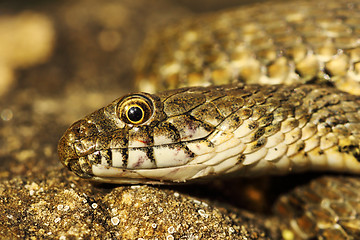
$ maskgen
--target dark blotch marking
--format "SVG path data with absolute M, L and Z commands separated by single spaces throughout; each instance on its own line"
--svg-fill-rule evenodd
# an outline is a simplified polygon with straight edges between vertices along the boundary
M 255 123 L 250 123 L 248 124 L 248 128 L 251 130 L 255 129 L 257 126 L 258 125 L 254 122 Z
M 198 120 L 194 117 L 193 116 L 188 114 L 189 115 L 187 115 L 192 122 L 200 122 L 201 127 L 203 127 L 206 131 L 211 132 L 214 130 L 214 127 L 204 122 Z
M 338 151 L 342 153 L 351 154 L 356 158 L 359 163 L 360 161 L 360 151 L 359 146 L 355 145 L 346 145 L 344 146 L 338 146 Z
M 268 115 L 263 118 L 259 120 L 261 120 L 261 124 L 265 124 L 263 125 L 266 126 L 270 125 L 273 120 L 274 120 L 274 116 L 271 114 Z
M 113 159 L 112 155 L 112 151 L 113 150 L 109 149 L 107 151 L 108 158 L 109 156 L 109 161 L 113 162 L 112 161 L 112 157 Z M 110 166 L 113 164 L 109 164 Z
M 146 153 L 147 157 L 152 161 L 150 162 L 155 162 L 156 164 L 156 162 L 154 158 L 153 148 L 151 147 L 146 147 L 148 148 L 144 148 L 146 149 Z
M 209 147 L 214 148 L 214 144 L 213 143 L 209 141 L 207 145 Z
M 237 160 L 237 164 L 241 164 L 245 159 L 245 155 L 241 154 L 243 155 L 238 156 Z
M 259 128 L 261 129 L 258 129 L 255 133 L 252 141 L 254 141 L 258 139 L 262 136 L 264 135 L 265 131 L 265 129 L 263 128 Z
M 128 150 L 127 148 L 123 148 L 122 150 L 121 148 L 121 153 L 123 157 L 123 168 L 126 168 L 128 163 Z
M 335 75 L 333 74 L 332 73 L 329 69 L 328 67 L 325 67 L 323 70 L 326 75 L 328 75 L 329 78 L 333 77 Z
M 359 149 L 355 149 L 357 150 L 353 152 L 353 156 L 356 158 L 359 163 L 360 161 L 360 150 Z
M 108 150 L 101 151 L 102 158 L 103 156 L 106 160 L 108 166 L 112 166 L 112 153 L 111 149 L 106 149 Z
M 185 145 L 185 150 L 188 155 L 192 158 L 196 157 L 195 156 L 195 155 L 185 144 L 184 147 Z
M 298 151 L 302 151 L 305 147 L 305 142 L 304 144 L 303 142 L 299 144 L 298 147 Z
M 100 164 L 101 162 L 101 157 L 100 152 L 95 152 L 94 151 L 93 156 L 94 154 L 95 164 Z
M 170 135 L 174 143 L 175 142 L 179 142 L 181 137 L 179 132 L 176 127 L 172 124 L 167 122 L 162 123 L 163 127 L 159 128 L 161 129 L 165 129 L 164 128 L 171 130 L 170 131 L 167 136 L 169 136 Z
M 154 144 L 154 129 L 153 127 L 149 127 L 147 126 L 146 130 L 148 134 L 148 140 L 150 141 L 149 144 L 151 146 L 155 145 Z
M 265 138 L 261 138 L 263 139 L 259 139 L 256 144 L 255 147 L 258 148 L 262 147 L 264 144 L 265 146 L 266 140 Z

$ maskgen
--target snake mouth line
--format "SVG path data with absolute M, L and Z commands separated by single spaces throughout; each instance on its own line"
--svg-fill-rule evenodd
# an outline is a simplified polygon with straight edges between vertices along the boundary
M 148 183 L 185 182 L 192 179 L 198 178 L 202 176 L 212 176 L 213 168 L 204 164 L 190 165 L 186 165 L 174 167 L 159 168 L 149 169 L 126 169 L 108 166 L 106 166 L 99 164 L 93 164 L 92 167 L 92 171 L 96 180 L 104 182 L 113 183 Z

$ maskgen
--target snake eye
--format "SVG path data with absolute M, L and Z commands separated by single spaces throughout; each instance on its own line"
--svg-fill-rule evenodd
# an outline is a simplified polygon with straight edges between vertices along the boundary
M 119 111 L 121 119 L 125 122 L 129 124 L 133 124 L 136 125 L 141 124 L 145 122 L 151 117 L 153 110 L 152 104 L 150 100 L 143 96 L 139 95 L 135 95 L 124 99 L 120 105 Z
M 132 106 L 131 106 L 126 113 L 127 115 L 128 120 L 134 123 L 137 123 L 142 121 L 144 117 L 144 113 L 142 108 L 136 105 Z

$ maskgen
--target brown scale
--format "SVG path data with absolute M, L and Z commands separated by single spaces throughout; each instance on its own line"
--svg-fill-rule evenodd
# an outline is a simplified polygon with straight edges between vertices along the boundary
M 164 110 L 165 114 L 169 117 L 179 115 L 189 111 L 190 110 L 204 103 L 205 99 L 203 95 L 201 94 L 189 94 L 185 93 L 181 94 L 173 95 L 164 102 Z
M 213 125 L 211 126 L 216 126 L 221 123 L 225 119 L 220 113 L 216 106 L 213 102 L 208 102 L 199 106 L 193 110 L 191 111 L 191 115 L 197 119 L 208 124 Z
M 273 122 L 273 124 L 271 125 L 269 125 L 265 127 L 265 131 L 264 136 L 267 137 L 272 135 L 279 131 L 280 131 L 281 125 L 280 123 Z
M 216 106 L 216 107 L 219 112 L 220 112 L 222 116 L 226 118 L 227 117 L 232 113 L 241 107 L 244 106 L 244 99 L 240 97 L 230 96 L 224 96 L 224 97 L 217 99 L 211 102 Z
M 235 130 L 242 125 L 243 121 L 241 117 L 240 109 L 232 114 L 223 121 L 217 127 L 222 130 L 227 132 L 231 132 Z

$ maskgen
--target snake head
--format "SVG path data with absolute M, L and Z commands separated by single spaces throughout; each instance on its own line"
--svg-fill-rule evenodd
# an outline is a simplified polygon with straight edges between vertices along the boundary
M 114 167 L 112 163 L 117 164 L 116 168 L 126 166 L 127 159 L 123 158 L 119 159 L 112 159 L 113 152 L 118 157 L 120 156 L 116 152 L 120 151 L 126 154 L 129 141 L 128 136 L 131 129 L 142 126 L 146 128 L 152 122 L 150 118 L 159 118 L 161 114 L 154 111 L 154 97 L 143 93 L 130 95 L 117 99 L 107 106 L 96 111 L 71 125 L 63 135 L 59 141 L 58 146 L 58 154 L 60 159 L 63 164 L 80 177 L 92 179 L 96 177 L 92 168 L 101 167 L 106 167 L 110 168 Z M 122 166 L 118 166 L 119 161 Z
M 191 149 L 206 149 L 211 149 L 211 143 L 201 139 L 213 132 L 213 127 L 190 116 L 182 113 L 190 106 L 204 101 L 204 97 L 195 95 L 195 102 L 187 103 L 186 107 L 180 105 L 186 104 L 176 97 L 177 105 L 167 96 L 161 96 L 142 93 L 138 93 L 122 97 L 114 101 L 109 105 L 96 111 L 71 125 L 61 138 L 58 145 L 58 153 L 62 163 L 80 177 L 102 182 L 117 183 L 156 183 L 170 181 L 185 181 L 207 167 L 203 164 L 187 165 L 197 156 Z M 170 105 L 164 99 L 172 101 Z

